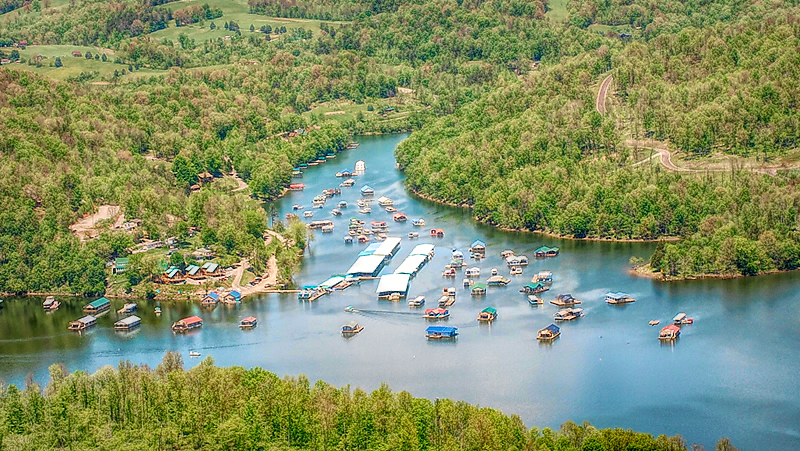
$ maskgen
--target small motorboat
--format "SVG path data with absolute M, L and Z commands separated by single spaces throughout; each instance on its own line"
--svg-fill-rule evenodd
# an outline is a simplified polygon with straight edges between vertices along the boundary
M 413 226 L 421 227 L 425 226 L 425 222 L 424 219 L 420 218 L 416 218 L 411 221 Z
M 370 238 L 366 236 L 362 235 L 361 235 L 357 237 L 358 243 L 366 243 L 370 241 Z
M 409 232 L 408 234 L 408 238 L 413 239 L 413 238 L 417 238 L 419 237 L 419 233 L 417 232 Z
M 367 206 L 368 207 L 362 207 L 359 211 L 359 213 L 364 214 L 370 214 L 371 212 L 371 208 Z
M 298 204 L 294 204 L 292 207 L 292 209 L 296 211 L 296 210 L 300 210 L 304 208 L 303 206 Z
M 652 320 L 647 323 L 651 326 L 654 326 L 660 324 L 660 321 L 658 320 Z
M 373 235 L 374 233 L 375 232 L 371 229 L 364 229 L 362 232 L 363 235 Z
M 154 312 L 156 316 L 160 316 L 162 312 L 161 307 L 157 306 L 154 308 Z
M 388 206 L 384 208 L 386 212 L 392 213 L 397 212 L 397 210 L 396 208 L 391 206 Z
M 309 218 L 313 217 L 313 212 L 309 210 L 306 210 L 303 215 L 305 218 Z
M 513 266 L 515 267 L 511 267 L 510 272 L 511 275 L 521 275 L 523 272 L 522 268 L 519 266 Z
M 342 215 L 342 211 L 338 209 L 334 208 L 336 209 L 332 209 L 331 214 L 334 216 L 340 216 Z
M 498 275 L 498 269 L 496 268 L 492 268 L 491 271 L 491 276 L 495 276 Z
M 198 357 L 202 354 L 196 351 L 190 351 L 189 354 L 190 357 Z
M 543 305 L 544 301 L 539 297 L 535 295 L 529 295 L 527 296 L 529 304 L 534 305 Z
M 347 208 L 348 205 L 346 201 L 340 201 L 337 206 L 337 207 L 341 209 L 346 208 Z
M 348 235 L 344 237 L 344 243 L 347 244 L 353 244 L 353 237 Z

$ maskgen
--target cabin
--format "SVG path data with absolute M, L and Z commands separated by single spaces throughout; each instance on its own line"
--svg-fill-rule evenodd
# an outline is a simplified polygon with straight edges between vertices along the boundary
M 141 324 L 141 319 L 137 316 L 133 315 L 125 318 L 121 320 L 114 323 L 114 330 L 129 330 L 135 328 Z
M 491 307 L 487 307 L 480 312 L 477 320 L 483 322 L 491 322 L 495 320 L 497 316 L 497 310 Z
M 251 329 L 257 326 L 257 320 L 255 317 L 251 316 L 245 318 L 240 321 L 239 327 L 242 329 Z
M 449 310 L 440 307 L 440 308 L 431 309 L 427 309 L 424 311 L 423 318 L 430 319 L 443 319 L 449 317 Z
M 549 289 L 543 284 L 538 282 L 536 283 L 529 283 L 523 286 L 519 291 L 526 294 L 535 294 L 543 292 Z
M 181 272 L 177 267 L 171 266 L 163 273 L 161 280 L 164 283 L 170 284 L 181 283 L 185 281 L 185 278 Z
M 96 317 L 88 315 L 75 321 L 71 321 L 68 326 L 68 330 L 84 330 L 95 325 L 96 323 Z
M 201 279 L 206 278 L 200 267 L 196 265 L 188 265 L 185 270 L 187 278 L 194 279 Z
M 125 257 L 117 257 L 114 262 L 113 271 L 114 274 L 120 274 L 124 273 L 129 263 L 129 258 Z
M 474 283 L 470 289 L 470 294 L 473 296 L 479 296 L 486 295 L 487 290 L 486 285 L 487 284 L 481 283 Z
M 581 304 L 581 301 L 577 300 L 570 294 L 560 294 L 550 303 L 559 306 L 563 306 Z
M 83 312 L 88 313 L 95 314 L 109 310 L 111 305 L 109 299 L 102 297 L 88 304 L 83 307 Z
M 475 253 L 485 254 L 486 250 L 486 243 L 481 240 L 475 240 L 471 245 L 468 252 Z
M 431 229 L 430 232 L 430 236 L 432 237 L 443 238 L 445 233 L 444 230 L 440 228 L 435 228 L 437 229 Z
M 552 340 L 556 338 L 560 335 L 560 328 L 553 323 L 545 328 L 538 331 L 537 338 L 539 340 L 547 341 Z
M 426 337 L 429 339 L 452 339 L 456 338 L 458 334 L 458 330 L 456 327 L 440 326 L 430 326 L 426 328 Z
M 559 247 L 554 247 L 542 246 L 538 248 L 534 251 L 535 257 L 540 258 L 549 257 L 553 257 L 557 256 L 559 252 Z
M 218 275 L 219 266 L 217 263 L 211 262 L 205 262 L 201 268 L 206 276 L 214 276 Z
M 180 332 L 191 330 L 197 328 L 202 327 L 203 323 L 202 319 L 197 316 L 192 316 L 180 320 L 173 323 L 172 328 L 173 331 Z
M 363 330 L 363 326 L 360 326 L 356 321 L 351 321 L 346 324 L 342 326 L 342 331 L 341 329 L 342 334 L 347 335 L 353 335 L 358 333 Z
M 659 336 L 659 340 L 673 340 L 678 338 L 681 330 L 679 326 L 672 324 L 674 325 L 669 325 L 661 329 Z
M 222 301 L 227 304 L 237 304 L 241 302 L 241 293 L 235 290 L 233 290 L 229 292 L 223 297 Z
M 625 293 L 619 292 L 610 292 L 605 295 L 605 302 L 613 305 L 618 304 L 622 304 L 634 302 L 636 300 L 629 295 Z
M 216 305 L 220 302 L 220 297 L 218 293 L 214 292 L 209 292 L 202 300 L 202 304 L 207 306 L 212 305 Z

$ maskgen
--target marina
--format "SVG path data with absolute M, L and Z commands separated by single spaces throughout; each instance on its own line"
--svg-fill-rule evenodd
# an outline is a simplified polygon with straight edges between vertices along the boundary
M 369 168 L 356 185 L 372 185 L 376 197 L 387 196 L 410 218 L 424 217 L 427 224 L 421 231 L 410 223 L 391 223 L 392 215 L 374 207 L 369 220 L 389 220 L 392 235 L 404 238 L 394 259 L 385 264 L 378 276 L 396 271 L 415 245 L 436 245 L 435 253 L 412 280 L 408 297 L 426 296 L 426 307 L 435 307 L 444 286 L 458 285 L 458 301 L 439 322 L 423 318 L 423 307 L 410 308 L 407 302 L 391 303 L 376 300 L 377 280 L 366 279 L 343 291 L 337 289 L 313 302 L 298 302 L 296 293 L 252 295 L 236 305 L 201 306 L 199 296 L 186 303 L 136 299 L 141 325 L 130 333 L 114 332 L 117 315 L 102 315 L 83 334 L 67 333 L 66 323 L 82 316 L 82 306 L 93 299 L 57 296 L 61 309 L 47 314 L 40 306 L 44 297 L 5 297 L 5 307 L 0 313 L 0 378 L 22 385 L 29 370 L 43 387 L 48 382 L 48 365 L 61 361 L 71 370 L 93 371 L 126 360 L 156 368 L 167 348 L 183 353 L 186 369 L 197 365 L 209 355 L 221 366 L 263 367 L 279 376 L 306 374 L 312 384 L 321 379 L 337 386 L 351 385 L 372 392 L 385 380 L 392 388 L 428 398 L 445 397 L 498 408 L 521 417 L 528 426 L 557 428 L 566 420 L 591 421 L 594 426 L 631 428 L 657 434 L 681 433 L 689 443 L 704 443 L 709 450 L 721 435 L 729 436 L 740 449 L 799 449 L 795 407 L 800 404 L 800 395 L 795 391 L 800 364 L 793 354 L 800 346 L 798 331 L 800 273 L 793 272 L 729 280 L 704 280 L 664 283 L 630 274 L 630 257 L 649 258 L 657 243 L 618 243 L 563 240 L 538 234 L 506 232 L 473 222 L 471 210 L 431 203 L 408 193 L 391 155 L 399 136 L 364 137 L 360 148 L 337 155 L 337 163 L 304 169 L 305 191 L 292 191 L 275 203 L 281 219 L 296 204 L 310 206 L 313 196 L 335 183 L 334 172 L 364 159 Z M 315 235 L 294 278 L 298 289 L 345 273 L 368 243 L 344 245 L 343 238 L 360 192 L 343 189 L 341 199 L 353 205 L 348 215 L 330 216 L 331 201 L 314 217 L 334 220 L 336 233 Z M 481 269 L 482 284 L 495 267 L 508 276 L 501 249 L 532 257 L 523 277 L 513 277 L 507 288 L 489 287 L 486 296 L 471 298 L 462 286 L 463 272 L 454 280 L 441 278 L 441 269 L 450 262 L 453 248 L 465 251 L 477 237 L 486 242 L 488 252 L 482 261 L 466 260 Z M 556 293 L 571 293 L 583 302 L 586 319 L 557 323 L 563 333 L 550 343 L 537 340 L 538 331 L 551 323 L 558 308 L 548 303 Z M 535 305 L 519 290 L 539 271 L 553 271 L 552 287 L 544 305 Z M 657 335 L 681 311 L 694 318 L 694 325 L 681 327 L 681 336 L 674 346 L 659 346 Z M 426 340 L 423 332 L 428 324 L 458 327 L 458 340 Z M 203 327 L 186 334 L 172 334 L 171 323 L 195 315 L 204 318 Z M 606 292 L 627 291 L 637 302 L 616 308 L 603 302 Z M 481 328 L 475 318 L 486 305 L 503 312 L 503 318 Z M 569 379 L 580 396 L 565 396 L 543 381 Z M 343 340 L 340 327 L 353 319 L 366 328 L 356 338 Z M 543 245 L 560 247 L 558 258 L 534 259 L 534 251 Z M 242 317 L 257 316 L 260 325 L 244 334 L 238 327 Z M 739 333 L 758 321 L 770 324 L 756 337 Z M 431 368 L 449 375 L 448 384 L 431 384 Z M 475 380 L 491 381 L 499 390 L 476 389 Z M 111 299 L 114 312 L 132 300 Z M 429 237 L 431 227 L 448 232 L 441 238 Z M 346 313 L 342 308 L 351 304 L 363 313 Z M 746 417 L 732 411 L 731 404 L 749 412 Z M 411 242 L 406 234 L 417 230 L 420 236 Z M 188 359 L 189 351 L 203 353 L 201 358 Z M 661 320 L 660 328 L 647 325 L 653 319 Z M 683 411 L 682 415 L 666 414 L 671 408 Z M 159 318 L 154 312 L 157 306 L 164 310 Z

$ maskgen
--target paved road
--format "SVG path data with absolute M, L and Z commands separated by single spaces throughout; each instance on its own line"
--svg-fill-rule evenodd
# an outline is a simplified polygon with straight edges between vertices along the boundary
M 607 93 L 609 87 L 613 79 L 613 75 L 608 75 L 603 81 L 600 86 L 597 97 L 596 102 L 596 108 L 599 113 L 605 114 L 607 110 L 605 106 Z

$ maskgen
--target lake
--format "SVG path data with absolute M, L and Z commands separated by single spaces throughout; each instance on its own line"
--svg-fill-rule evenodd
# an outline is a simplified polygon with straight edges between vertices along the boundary
M 197 303 L 162 303 L 163 316 L 153 315 L 154 302 L 139 302 L 143 325 L 131 333 L 118 333 L 111 326 L 118 318 L 114 311 L 100 318 L 97 326 L 81 335 L 66 330 L 67 322 L 79 318 L 85 299 L 63 298 L 60 311 L 44 314 L 40 298 L 10 298 L 0 312 L 0 378 L 22 385 L 28 373 L 44 384 L 49 364 L 63 361 L 69 369 L 91 371 L 126 360 L 156 367 L 166 350 L 182 351 L 187 367 L 211 355 L 219 365 L 259 366 L 281 375 L 305 373 L 310 379 L 373 390 L 386 381 L 394 391 L 406 390 L 417 396 L 454 398 L 520 415 L 528 426 L 557 428 L 564 420 L 589 421 L 597 427 L 622 427 L 656 434 L 682 434 L 689 443 L 699 442 L 711 449 L 718 438 L 726 435 L 741 449 L 800 449 L 800 272 L 727 280 L 706 280 L 664 283 L 630 275 L 630 257 L 648 258 L 655 246 L 651 243 L 618 243 L 559 240 L 540 235 L 499 231 L 473 221 L 468 210 L 444 206 L 412 197 L 403 187 L 403 174 L 396 169 L 392 152 L 405 134 L 359 138 L 361 146 L 304 172 L 305 190 L 292 192 L 275 203 L 282 217 L 297 203 L 310 207 L 312 197 L 342 182 L 333 174 L 363 159 L 367 172 L 315 214 L 313 219 L 333 219 L 334 234 L 315 233 L 296 280 L 298 285 L 312 285 L 346 271 L 366 244 L 345 245 L 343 241 L 349 217 L 389 221 L 391 236 L 403 237 L 399 252 L 381 274 L 393 272 L 417 243 L 436 244 L 436 255 L 411 282 L 409 296 L 425 295 L 430 308 L 444 287 L 457 286 L 458 294 L 446 324 L 460 328 L 456 342 L 429 342 L 424 335 L 427 322 L 404 302 L 377 301 L 374 280 L 326 296 L 311 304 L 297 301 L 296 295 L 267 294 L 248 298 L 240 305 L 204 309 Z M 507 288 L 489 287 L 486 297 L 472 298 L 461 285 L 461 273 L 453 281 L 440 275 L 454 248 L 465 252 L 475 238 L 487 243 L 487 259 L 468 264 L 481 268 L 484 281 L 493 267 L 513 280 Z M 537 343 L 536 332 L 551 323 L 557 308 L 547 302 L 560 293 L 570 293 L 582 301 L 586 317 L 563 324 L 561 336 L 551 344 Z M 410 218 L 423 217 L 427 224 L 422 228 L 392 222 L 391 215 L 374 205 L 371 215 L 358 215 L 355 204 L 365 183 L 375 188 L 375 198 L 386 195 Z M 518 289 L 543 268 L 554 271 L 553 289 L 541 295 L 546 305 L 532 307 Z M 696 321 L 682 328 L 680 339 L 672 345 L 661 344 L 656 336 L 677 312 L 685 312 Z M 508 248 L 532 260 L 520 276 L 510 276 L 499 253 Z M 194 313 L 204 318 L 204 327 L 181 336 L 170 331 L 171 322 Z M 626 291 L 638 301 L 624 306 L 609 306 L 603 301 L 606 291 Z M 533 259 L 533 250 L 542 245 L 561 247 L 557 258 Z M 365 327 L 363 333 L 343 339 L 339 328 L 353 319 Z M 490 306 L 498 309 L 498 318 L 490 325 L 475 321 L 480 310 Z M 237 327 L 240 318 L 252 315 L 259 318 L 258 328 L 244 332 Z M 331 217 L 330 212 L 341 199 L 351 204 L 342 217 Z M 445 229 L 445 238 L 430 238 L 427 231 L 434 227 Z M 371 313 L 345 313 L 348 304 Z M 409 231 L 420 231 L 420 239 L 407 239 Z M 203 353 L 201 358 L 189 358 L 190 349 Z M 660 327 L 647 325 L 653 318 L 661 321 Z M 119 308 L 124 301 L 114 300 L 112 310 Z

